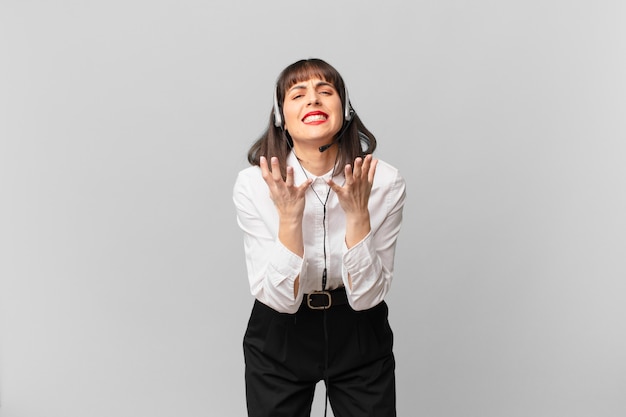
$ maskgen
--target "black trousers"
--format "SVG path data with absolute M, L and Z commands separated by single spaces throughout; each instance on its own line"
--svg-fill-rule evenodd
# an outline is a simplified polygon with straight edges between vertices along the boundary
M 396 417 L 395 378 L 395 360 L 392 352 L 393 334 L 388 322 L 388 308 L 385 301 L 366 311 L 355 311 L 348 305 L 333 306 L 326 310 L 311 310 L 304 304 L 295 315 L 280 313 L 256 300 L 243 341 L 245 364 L 246 390 L 248 417 L 310 417 L 315 387 L 319 381 L 325 380 L 331 408 L 336 417 Z

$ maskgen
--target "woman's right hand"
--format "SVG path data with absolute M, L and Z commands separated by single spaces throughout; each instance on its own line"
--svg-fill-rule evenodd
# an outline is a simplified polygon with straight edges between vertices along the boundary
M 299 186 L 294 185 L 294 174 L 293 167 L 289 166 L 286 167 L 286 178 L 284 181 L 281 174 L 280 164 L 277 157 L 271 157 L 271 167 L 269 166 L 266 157 L 260 156 L 260 167 L 262 174 L 264 180 L 268 186 L 271 198 L 277 209 L 281 222 L 290 221 L 301 222 L 305 205 L 305 192 L 312 182 L 309 178 Z
M 267 159 L 261 155 L 260 160 L 260 166 L 263 178 L 268 186 L 271 198 L 277 209 L 279 217 L 279 221 L 278 238 L 285 247 L 300 257 L 304 257 L 304 250 L 302 226 L 302 222 L 305 204 L 305 192 L 313 180 L 308 179 L 299 186 L 295 186 L 294 181 L 294 174 L 293 167 L 286 166 L 286 179 L 283 180 L 278 159 L 275 157 L 271 157 L 271 170 L 268 166 Z M 294 280 L 293 286 L 294 296 L 294 300 L 296 298 L 299 290 L 299 274 Z

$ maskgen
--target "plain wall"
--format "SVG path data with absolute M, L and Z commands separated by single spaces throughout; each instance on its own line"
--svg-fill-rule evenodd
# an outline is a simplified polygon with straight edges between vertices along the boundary
M 231 194 L 236 173 L 246 166 L 246 150 L 267 125 L 275 79 L 285 66 L 301 58 L 320 57 L 334 65 L 346 78 L 355 109 L 379 140 L 378 156 L 399 168 L 408 183 L 408 195 L 396 261 L 396 277 L 388 300 L 396 344 L 399 415 L 437 417 L 626 416 L 626 117 L 626 2 L 592 0 L 471 1 L 193 1 L 189 0 L 37 1 L 0 1 L 0 416 L 5 417 L 245 416 L 242 339 L 252 302 L 246 277 L 241 233 L 236 224 Z M 318 390 L 313 415 L 322 415 L 322 390 Z

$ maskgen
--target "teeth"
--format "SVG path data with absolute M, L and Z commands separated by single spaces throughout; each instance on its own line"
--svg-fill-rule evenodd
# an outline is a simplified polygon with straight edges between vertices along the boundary
M 310 122 L 315 121 L 326 120 L 326 116 L 325 116 L 321 114 L 316 114 L 318 115 L 313 115 L 309 116 L 304 119 L 304 122 Z

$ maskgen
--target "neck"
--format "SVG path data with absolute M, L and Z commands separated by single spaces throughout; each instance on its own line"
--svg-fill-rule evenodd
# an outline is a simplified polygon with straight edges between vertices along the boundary
M 315 176 L 321 176 L 325 174 L 333 168 L 337 159 L 339 149 L 336 144 L 330 147 L 323 152 L 319 152 L 319 147 L 301 147 L 294 144 L 294 150 L 295 154 L 304 168 Z

